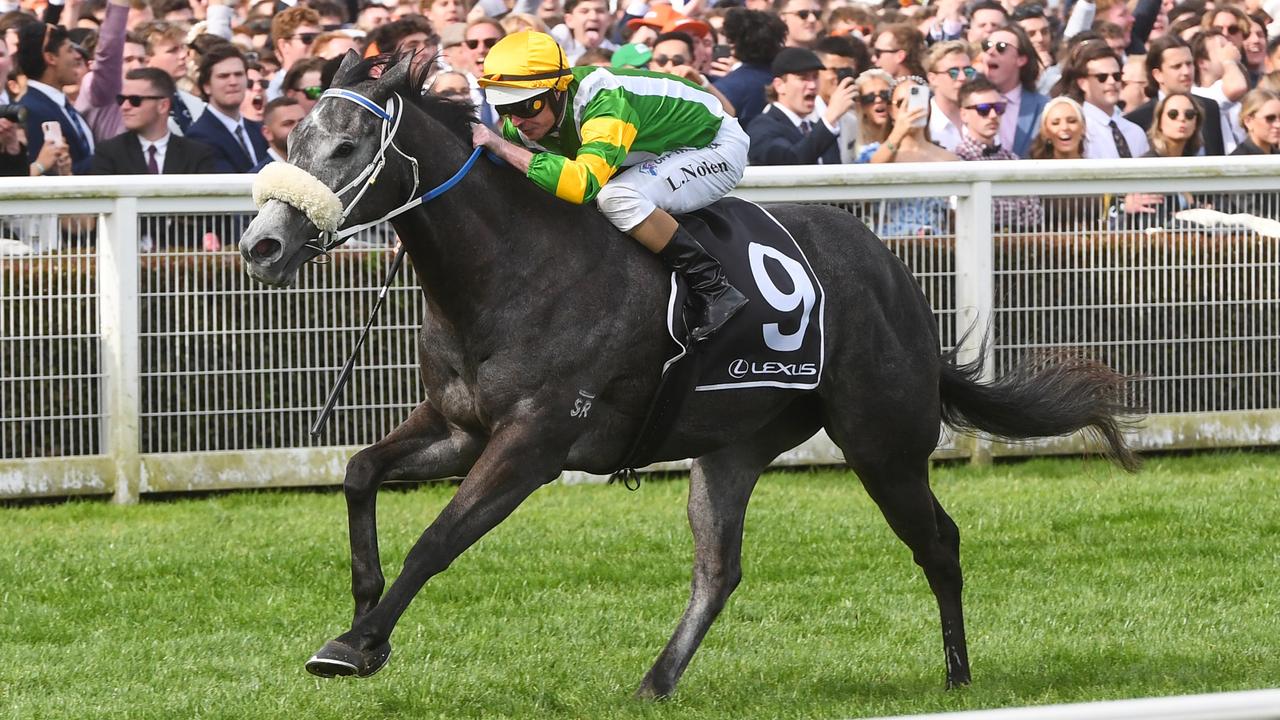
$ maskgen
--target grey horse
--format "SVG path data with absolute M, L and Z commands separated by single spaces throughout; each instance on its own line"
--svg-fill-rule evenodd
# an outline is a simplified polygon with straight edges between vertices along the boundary
M 419 277 L 426 307 L 418 348 L 426 398 L 398 428 L 350 460 L 343 485 L 348 511 L 355 609 L 351 628 L 321 648 L 305 665 L 313 674 L 369 676 L 385 666 L 395 625 L 419 590 L 539 488 L 569 469 L 604 474 L 619 469 L 646 416 L 663 364 L 668 275 L 654 256 L 620 234 L 594 208 L 561 203 L 509 168 L 482 159 L 450 192 L 393 219 Z M 958 529 L 930 490 L 929 464 L 942 424 L 1014 438 L 1062 435 L 1088 427 L 1104 438 L 1109 453 L 1129 468 L 1137 462 L 1121 436 L 1125 379 L 1101 365 L 1080 361 L 1030 364 L 988 384 L 976 381 L 983 369 L 942 355 L 933 314 L 910 271 L 855 216 L 831 206 L 775 205 L 769 209 L 801 246 L 827 293 L 825 370 L 816 390 L 758 388 L 693 394 L 648 462 L 693 458 L 687 511 L 695 543 L 691 597 L 675 632 L 639 686 L 640 697 L 663 697 L 672 693 L 705 634 L 741 580 L 740 556 L 745 510 L 758 477 L 775 457 L 825 429 L 925 575 L 940 607 L 947 687 L 970 682 L 961 597 Z M 348 53 L 333 83 L 383 109 L 393 102 L 397 123 L 344 98 L 324 97 L 290 135 L 289 160 L 350 204 L 343 226 L 373 222 L 463 167 L 470 153 L 471 107 L 420 93 L 422 79 L 408 58 L 361 60 Z M 375 519 L 376 491 L 385 480 L 416 481 L 463 476 L 452 499 L 409 551 L 402 572 L 384 593 Z M 299 266 L 323 252 L 315 215 L 279 198 L 267 200 L 239 243 L 248 274 L 269 285 L 291 285 Z M 376 183 L 354 203 L 352 179 L 377 166 Z

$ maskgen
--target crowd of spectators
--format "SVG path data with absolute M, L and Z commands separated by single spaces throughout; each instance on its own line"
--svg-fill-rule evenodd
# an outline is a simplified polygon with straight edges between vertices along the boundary
M 831 164 L 1013 159 L 1121 158 L 1280 153 L 1280 20 L 1280 0 L 965 0 L 859 2 L 854 0 L 524 0 L 200 0 L 0 0 L 0 174 L 27 175 L 253 172 L 287 154 L 287 134 L 314 106 L 348 49 L 364 55 L 415 50 L 417 62 L 435 64 L 426 91 L 471 100 L 482 123 L 501 122 L 475 83 L 489 49 L 507 33 L 530 29 L 550 32 L 573 63 L 642 68 L 678 75 L 711 91 L 750 134 L 752 164 Z M 908 233 L 937 232 L 946 209 L 934 201 L 888 203 L 886 226 Z M 1120 199 L 1109 212 L 1153 214 L 1207 202 L 1188 195 L 1170 199 L 1136 195 Z M 1032 198 L 1007 198 L 994 210 L 1001 223 L 1019 227 L 1039 222 L 1041 207 Z

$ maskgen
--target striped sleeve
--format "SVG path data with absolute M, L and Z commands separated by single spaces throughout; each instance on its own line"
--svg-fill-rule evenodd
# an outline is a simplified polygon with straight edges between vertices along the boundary
M 569 202 L 580 204 L 592 201 L 606 182 L 615 174 L 626 158 L 637 135 L 636 113 L 627 101 L 621 89 L 611 89 L 600 92 L 589 102 L 581 116 L 581 143 L 574 160 L 550 153 L 537 153 L 531 161 L 528 177 L 544 189 Z

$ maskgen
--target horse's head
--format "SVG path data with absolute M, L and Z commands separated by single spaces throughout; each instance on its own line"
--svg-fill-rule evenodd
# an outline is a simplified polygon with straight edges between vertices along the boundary
M 404 97 L 421 91 L 414 87 L 423 78 L 413 67 L 413 55 L 394 58 L 383 66 L 372 60 L 361 61 L 354 51 L 347 52 L 335 77 L 334 86 L 293 130 L 289 138 L 289 163 L 272 163 L 255 180 L 254 198 L 260 210 L 239 241 L 248 274 L 269 286 L 293 285 L 299 266 L 344 241 L 348 230 L 384 217 L 416 190 L 417 164 L 391 143 L 406 108 Z M 378 77 L 374 68 L 384 69 Z

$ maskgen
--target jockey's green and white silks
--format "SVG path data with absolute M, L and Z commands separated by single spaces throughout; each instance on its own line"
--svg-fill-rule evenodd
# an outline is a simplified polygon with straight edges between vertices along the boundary
M 580 204 L 592 201 L 620 167 L 634 165 L 680 148 L 704 148 L 714 140 L 726 115 L 718 99 L 695 84 L 670 75 L 640 70 L 613 70 L 591 66 L 573 68 L 566 107 L 558 132 L 534 142 L 523 136 L 506 118 L 502 127 L 504 138 L 535 151 L 527 176 L 541 187 L 567 201 Z

